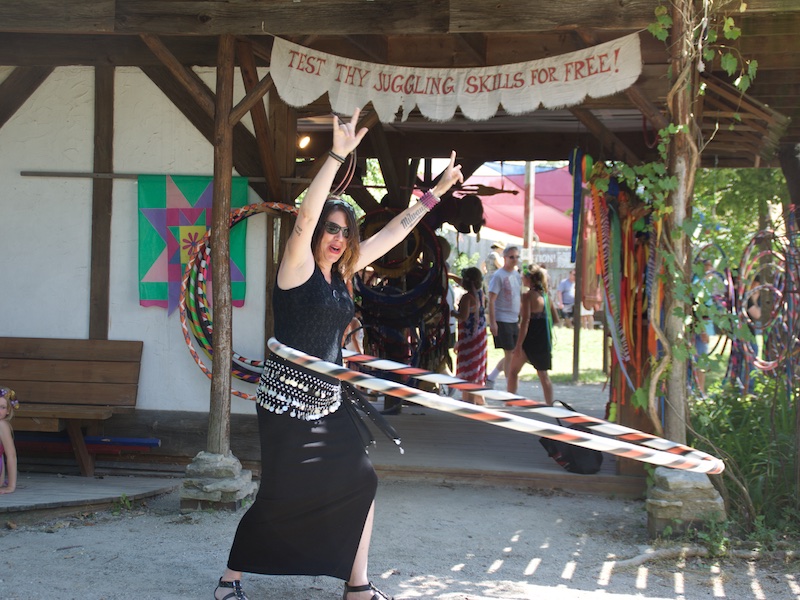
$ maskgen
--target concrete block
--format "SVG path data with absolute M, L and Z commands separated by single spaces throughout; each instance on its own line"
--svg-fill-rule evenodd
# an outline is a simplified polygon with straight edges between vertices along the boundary
M 657 467 L 654 476 L 654 485 L 648 490 L 646 504 L 648 519 L 648 532 L 651 538 L 664 537 L 666 531 L 671 531 L 671 535 L 679 535 L 691 528 L 702 529 L 710 522 L 723 522 L 726 517 L 724 501 L 705 474 L 696 473 L 661 467 Z

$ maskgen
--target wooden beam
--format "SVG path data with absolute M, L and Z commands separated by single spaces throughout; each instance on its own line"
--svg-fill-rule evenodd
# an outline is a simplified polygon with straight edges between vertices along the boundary
M 106 65 L 125 66 L 160 65 L 161 61 L 148 48 L 138 35 L 76 35 L 54 34 L 31 34 L 8 32 L 0 32 L 0 64 L 23 66 L 91 66 Z M 215 66 L 217 37 L 177 37 L 161 36 L 161 40 L 166 44 L 181 64 L 197 66 Z
M 373 212 L 382 208 L 380 204 L 365 187 L 361 187 L 351 186 L 347 192 L 366 213 Z
M 748 10 L 736 16 L 733 18 L 741 28 L 742 32 L 742 37 L 749 38 L 759 36 L 781 36 L 795 34 L 798 29 L 798 18 L 800 18 L 800 13 L 778 13 L 774 14 L 762 13 L 753 14 Z
M 246 96 L 239 101 L 232 109 L 229 119 L 233 126 L 237 123 L 255 106 L 263 99 L 263 97 L 275 86 L 269 73 L 263 79 L 258 80 L 255 70 L 255 63 L 251 61 L 252 70 L 249 72 L 256 75 L 255 79 L 250 78 L 246 85 Z
M 223 0 L 209 0 L 202 2 L 187 2 L 183 0 L 159 0 L 155 2 L 144 2 L 140 0 L 117 0 L 116 32 L 165 34 L 179 32 L 188 35 L 303 35 L 313 32 L 318 35 L 389 34 L 447 32 L 449 25 L 449 2 L 445 0 L 394 0 L 390 2 L 361 2 L 346 4 L 332 0 L 319 0 L 312 2 L 288 2 L 284 0 L 262 0 L 255 2 L 230 2 Z
M 642 113 L 653 126 L 658 130 L 664 129 L 668 126 L 669 120 L 663 113 L 656 103 L 650 100 L 640 85 L 635 84 L 624 91 L 625 95 Z
M 370 62 L 383 63 L 388 63 L 388 47 L 387 40 L 384 36 L 370 35 L 360 35 L 358 36 L 344 36 L 347 41 L 367 56 Z
M 642 158 L 638 156 L 632 151 L 611 131 L 589 110 L 577 107 L 569 110 L 601 143 L 610 153 L 609 159 L 620 160 L 632 166 L 637 165 L 642 163 Z
M 0 5 L 0 29 L 21 32 L 55 32 L 83 33 L 114 32 L 115 0 L 32 0 L 20 1 L 4 0 Z
M 216 88 L 216 100 L 214 130 L 214 167 L 211 236 L 211 260 L 213 288 L 214 329 L 213 338 L 214 366 L 211 382 L 208 436 L 207 441 L 208 452 L 226 456 L 230 451 L 231 366 L 232 357 L 232 300 L 230 262 L 230 218 L 233 162 L 232 158 L 233 128 L 229 120 L 233 99 L 234 65 L 234 37 L 227 35 L 220 36 Z
M 560 0 L 556 2 L 531 1 L 523 2 L 486 2 L 479 0 L 452 0 L 450 4 L 451 19 L 450 24 L 450 31 L 455 33 L 517 31 L 537 32 L 579 26 L 615 29 L 645 29 L 654 19 L 654 3 L 650 0 L 630 0 L 626 2 L 615 0 Z
M 462 36 L 450 35 L 404 36 L 386 38 L 386 59 L 377 62 L 435 68 L 469 67 L 509 63 L 548 57 L 582 48 L 574 35 L 559 33 L 528 35 L 517 33 L 481 36 L 473 33 L 469 39 L 485 36 L 485 56 L 479 58 L 480 44 L 472 44 L 473 49 L 469 49 Z M 119 66 L 163 65 L 138 35 L 45 35 L 0 33 L 0 65 L 33 66 L 113 65 Z M 157 36 L 161 42 L 180 64 L 190 66 L 214 66 L 216 62 L 216 38 L 211 36 Z M 643 68 L 639 83 L 665 82 L 667 69 L 664 59 L 663 44 L 651 49 L 646 37 L 642 36 Z M 329 37 L 314 41 L 315 49 L 344 57 L 375 62 L 376 57 L 359 50 L 346 38 Z M 268 66 L 273 38 L 251 36 L 244 38 L 252 44 L 257 66 Z M 768 72 L 760 70 L 754 85 Z M 597 34 L 598 41 L 603 41 L 603 36 Z
M 206 113 L 196 102 L 196 97 L 187 90 L 183 85 L 176 81 L 165 67 L 154 67 L 148 66 L 141 69 L 212 145 L 214 141 L 214 125 L 213 118 Z M 255 136 L 240 122 L 234 128 L 233 160 L 235 169 L 244 177 L 261 177 L 262 173 Z M 250 182 L 250 187 L 263 198 L 268 198 L 268 192 L 264 183 Z
M 388 142 L 382 123 L 378 123 L 370 129 L 368 135 L 381 169 L 386 186 L 388 196 L 381 204 L 403 209 L 408 206 L 409 195 L 403 190 L 404 185 L 401 178 L 406 176 L 406 168 L 400 173 L 395 159 L 401 156 Z
M 39 87 L 53 71 L 53 67 L 18 67 L 12 71 L 0 85 L 0 129 Z
M 266 219 L 265 252 L 266 256 L 265 265 L 265 298 L 272 298 L 274 291 L 275 276 L 277 271 L 277 259 L 279 252 L 276 246 L 277 237 L 276 226 L 276 222 L 281 227 L 281 223 L 286 222 L 282 218 L 267 214 Z M 274 316 L 272 302 L 265 302 L 264 319 L 265 342 L 274 335 Z
M 642 88 L 640 83 L 634 83 L 625 90 L 625 95 L 642 113 L 654 126 L 658 130 L 665 128 L 669 122 L 668 118 L 664 116 L 658 106 L 651 100 L 648 97 Z M 581 29 L 575 31 L 587 47 L 598 44 L 598 37 L 593 30 Z
M 90 454 L 87 448 L 80 422 L 73 419 L 67 419 L 66 426 L 70 442 L 79 467 L 81 475 L 85 477 L 93 477 L 95 468 L 95 458 L 93 454 Z
M 132 0 L 4 0 L 0 5 L 0 28 L 13 31 L 49 33 L 137 33 L 199 35 L 304 35 L 311 32 L 321 35 L 418 34 L 520 31 L 535 32 L 581 26 L 612 30 L 646 28 L 653 20 L 654 0 L 558 0 L 528 0 L 524 2 L 469 0 L 395 0 L 388 2 L 313 0 L 290 2 L 286 0 L 260 0 L 251 2 L 163 0 L 154 1 Z M 797 13 L 800 9 L 794 0 L 748 0 L 746 15 Z
M 194 97 L 198 105 L 210 116 L 214 116 L 215 102 L 213 96 L 200 78 L 194 72 L 182 65 L 157 36 L 146 34 L 142 34 L 141 39 L 153 53 L 172 74 Z
M 102 179 L 96 178 L 92 180 L 92 192 L 90 277 L 89 328 L 89 339 L 108 339 L 110 306 L 111 230 L 113 187 L 113 178 Z M 114 91 L 115 71 L 113 66 L 95 67 L 94 124 L 94 172 L 113 173 L 114 111 Z
M 527 132 L 523 135 L 511 135 L 497 132 L 485 133 L 472 131 L 454 132 L 420 131 L 410 135 L 398 132 L 386 132 L 386 138 L 388 143 L 398 155 L 412 157 L 447 157 L 453 148 L 462 160 L 469 158 L 500 160 L 543 160 L 550 161 L 567 160 L 572 150 L 577 146 L 583 148 L 592 153 L 597 151 L 586 141 L 589 136 L 582 127 L 580 131 L 560 132 L 556 133 L 545 131 Z M 616 135 L 634 154 L 646 161 L 657 159 L 657 151 L 647 148 L 641 130 L 631 132 L 621 132 Z M 374 157 L 378 152 L 372 148 L 371 136 L 367 136 L 359 149 L 360 156 Z
M 297 118 L 296 111 L 281 100 L 277 94 L 271 94 L 269 98 L 269 124 L 274 155 L 278 173 L 281 179 L 295 177 L 297 150 Z M 281 196 L 287 204 L 293 204 L 297 196 L 293 195 L 292 183 L 282 181 L 282 187 Z M 281 233 L 285 233 L 282 226 Z
M 276 202 L 282 201 L 282 187 L 276 159 L 274 155 L 268 120 L 261 90 L 265 87 L 260 84 L 267 81 L 272 88 L 272 78 L 268 75 L 259 83 L 251 44 L 243 41 L 237 41 L 237 47 L 241 72 L 248 98 L 252 100 L 252 105 L 243 99 L 232 112 L 232 117 L 239 106 L 250 104 L 250 112 L 253 123 L 260 162 L 267 181 L 270 199 Z M 235 119 L 237 124 L 239 119 Z
M 330 136 L 326 136 L 326 146 L 324 150 L 320 151 L 309 169 L 304 173 L 304 177 L 309 183 L 296 184 L 292 189 L 292 198 L 295 198 L 307 188 L 311 180 L 314 178 L 321 168 L 325 158 L 330 147 Z M 378 114 L 375 111 L 361 112 L 361 118 L 356 129 L 359 130 L 365 127 L 370 130 L 379 124 Z M 367 138 L 370 138 L 368 133 Z
M 487 42 L 486 37 L 482 34 L 477 33 L 473 34 L 469 33 L 463 33 L 456 36 L 470 52 L 473 56 L 473 58 L 478 65 L 487 65 Z
M 673 254 L 675 281 L 666 282 L 664 304 L 665 312 L 664 333 L 671 347 L 677 347 L 686 337 L 686 321 L 680 316 L 687 313 L 687 303 L 683 294 L 678 292 L 679 285 L 688 282 L 691 271 L 691 252 L 689 236 L 684 233 L 684 224 L 691 215 L 691 199 L 700 153 L 695 144 L 696 134 L 694 127 L 693 102 L 698 90 L 698 75 L 695 61 L 683 51 L 684 45 L 692 43 L 694 8 L 693 0 L 676 0 L 669 9 L 673 22 L 670 44 L 674 93 L 670 95 L 668 107 L 672 123 L 682 128 L 670 139 L 668 175 L 674 178 L 676 184 L 669 194 L 667 205 L 671 210 L 664 220 L 664 240 L 670 240 L 670 244 L 659 243 L 659 251 Z M 665 437 L 679 443 L 686 443 L 687 427 L 685 418 L 687 407 L 687 362 L 685 357 L 671 353 L 670 369 L 666 383 L 667 400 L 661 415 Z M 660 423 L 653 418 L 653 427 L 658 428 Z

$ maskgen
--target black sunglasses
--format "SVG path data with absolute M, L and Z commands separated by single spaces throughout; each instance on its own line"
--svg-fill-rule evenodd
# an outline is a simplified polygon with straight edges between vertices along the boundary
M 517 255 L 509 255 L 505 258 L 508 258 L 512 260 L 515 260 L 519 258 L 519 256 Z
M 330 221 L 325 221 L 324 228 L 326 232 L 332 235 L 336 235 L 341 231 L 344 238 L 349 240 L 350 234 L 350 228 L 342 226 Z

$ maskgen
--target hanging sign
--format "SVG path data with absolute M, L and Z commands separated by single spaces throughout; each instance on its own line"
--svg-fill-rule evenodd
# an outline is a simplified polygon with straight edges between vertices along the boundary
M 426 118 L 436 121 L 449 121 L 459 106 L 467 119 L 484 120 L 491 118 L 501 105 L 508 113 L 517 115 L 531 112 L 539 108 L 556 109 L 580 104 L 587 97 L 597 98 L 614 94 L 631 86 L 641 74 L 642 66 L 639 35 L 632 35 L 578 51 L 545 59 L 481 68 L 419 68 L 379 64 L 348 59 L 318 51 L 276 38 L 272 50 L 270 72 L 277 91 L 284 102 L 295 107 L 309 105 L 327 91 L 333 111 L 342 114 L 349 114 L 371 102 L 382 122 L 393 122 L 401 109 L 403 121 L 416 106 Z

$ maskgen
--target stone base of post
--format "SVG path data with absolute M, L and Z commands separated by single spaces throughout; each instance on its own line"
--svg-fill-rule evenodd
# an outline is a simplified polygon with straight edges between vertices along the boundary
M 711 524 L 723 522 L 727 517 L 723 499 L 706 474 L 692 472 L 664 467 L 655 468 L 653 486 L 648 490 L 646 504 L 648 519 L 648 533 L 651 538 L 679 536 L 691 528 L 702 530 Z
M 252 471 L 243 470 L 240 461 L 232 454 L 223 455 L 204 452 L 199 452 L 187 467 L 185 477 L 180 492 L 180 511 L 187 512 L 210 509 L 221 510 L 236 510 L 243 506 L 254 497 L 258 487 L 252 479 Z

